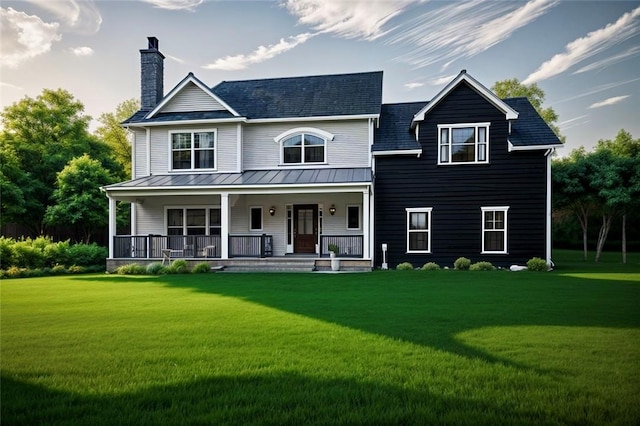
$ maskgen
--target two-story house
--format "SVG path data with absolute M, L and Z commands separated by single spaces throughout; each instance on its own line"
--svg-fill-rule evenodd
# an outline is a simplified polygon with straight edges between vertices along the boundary
M 346 268 L 363 269 L 409 261 L 418 266 L 430 260 L 450 265 L 458 256 L 504 264 L 522 262 L 536 255 L 550 260 L 550 154 L 561 143 L 525 98 L 501 100 L 463 71 L 430 102 L 382 105 L 382 72 L 375 72 L 222 82 L 211 88 L 190 73 L 164 96 L 163 85 L 164 57 L 158 49 L 158 40 L 150 36 L 148 48 L 141 51 L 141 109 L 122 124 L 131 134 L 133 157 L 133 180 L 103 187 L 110 201 L 108 269 L 133 261 L 143 263 L 175 257 L 224 265 L 246 258 L 310 260 L 309 269 L 325 267 L 330 251 L 336 251 Z M 131 235 L 116 235 L 116 202 L 131 202 Z
M 371 148 L 380 113 L 382 90 L 382 72 L 222 82 L 210 88 L 191 73 L 164 96 L 163 91 L 163 56 L 158 49 L 158 40 L 150 36 L 148 48 L 141 51 L 141 109 L 123 124 L 131 133 L 133 158 L 133 180 L 104 187 L 110 203 L 110 268 L 125 260 L 161 259 L 165 256 L 224 260 L 248 257 L 278 257 L 288 255 L 317 257 L 328 256 L 330 245 L 339 247 L 338 256 L 362 260 L 370 268 L 373 245 L 372 182 L 372 163 Z M 116 206 L 117 201 L 131 202 L 131 236 L 115 236 Z

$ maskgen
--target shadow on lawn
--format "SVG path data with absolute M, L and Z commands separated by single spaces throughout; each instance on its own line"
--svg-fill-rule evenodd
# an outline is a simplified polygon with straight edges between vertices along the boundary
M 640 287 L 637 283 L 621 281 L 598 281 L 547 274 L 526 273 L 516 274 L 503 271 L 467 273 L 456 271 L 442 271 L 435 273 L 390 272 L 359 274 L 214 274 L 184 277 L 166 277 L 160 282 L 166 286 L 188 288 L 202 292 L 224 295 L 356 329 L 403 340 L 468 357 L 522 367 L 510 361 L 464 344 L 455 338 L 458 333 L 485 327 L 538 326 L 561 326 L 635 328 L 640 327 L 640 317 L 637 313 L 640 297 Z
M 141 392 L 109 396 L 101 395 L 81 395 L 53 390 L 15 380 L 9 377 L 2 377 L 2 400 L 1 415 L 3 424 L 12 425 L 55 424 L 177 424 L 279 424 L 431 424 L 454 423 L 497 424 L 502 423 L 535 424 L 548 422 L 563 423 L 561 418 L 550 419 L 542 413 L 524 409 L 516 403 L 502 407 L 469 399 L 433 395 L 426 390 L 418 392 L 394 387 L 346 380 L 324 380 L 292 374 L 280 375 L 213 378 L 146 389 Z

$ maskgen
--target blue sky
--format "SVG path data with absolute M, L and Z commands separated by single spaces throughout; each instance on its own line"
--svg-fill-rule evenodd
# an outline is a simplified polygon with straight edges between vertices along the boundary
M 0 96 L 2 109 L 25 96 L 36 97 L 45 88 L 65 88 L 85 105 L 85 112 L 95 118 L 112 111 L 124 100 L 140 97 L 139 50 L 147 47 L 146 36 L 156 36 L 165 57 L 165 94 L 190 71 L 211 87 L 219 81 L 383 70 L 384 74 L 383 102 L 428 101 L 463 68 L 489 88 L 497 80 L 516 78 L 527 83 L 536 83 L 546 92 L 545 106 L 552 106 L 559 115 L 559 127 L 568 140 L 562 155 L 581 145 L 590 150 L 600 138 L 611 139 L 622 127 L 640 139 L 640 1 L 561 1 L 543 0 L 517 1 L 303 0 L 257 1 L 148 0 L 142 1 L 2 0 L 0 18 Z

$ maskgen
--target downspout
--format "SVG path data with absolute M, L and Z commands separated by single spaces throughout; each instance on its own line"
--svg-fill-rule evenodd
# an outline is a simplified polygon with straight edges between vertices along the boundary
M 551 257 L 552 247 L 552 187 L 551 164 L 551 158 L 555 149 L 551 148 L 546 151 L 545 155 L 547 164 L 546 165 L 546 236 L 545 259 L 548 266 L 551 268 L 553 264 Z

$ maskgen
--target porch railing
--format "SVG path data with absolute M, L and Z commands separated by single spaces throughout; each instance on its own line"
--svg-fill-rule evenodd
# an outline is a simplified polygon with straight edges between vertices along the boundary
M 170 250 L 172 257 L 183 258 L 220 258 L 221 237 L 202 235 L 193 236 L 173 235 L 169 236 L 157 235 L 151 235 L 141 236 L 128 235 L 126 236 L 114 236 L 114 258 L 163 258 L 163 251 Z
M 260 235 L 229 235 L 229 257 L 269 257 L 273 255 L 273 236 L 264 234 Z
M 114 237 L 114 258 L 136 258 L 140 259 L 157 258 L 163 258 L 169 249 L 170 257 L 177 258 L 221 258 L 221 237 L 204 235 L 190 236 L 178 235 L 174 236 L 152 235 L 126 235 Z M 229 257 L 268 257 L 273 255 L 273 236 L 265 234 L 261 235 L 229 235 Z
M 329 256 L 329 246 L 334 245 L 338 247 L 338 253 L 335 255 L 342 257 L 363 257 L 364 238 L 363 235 L 321 235 L 320 240 L 321 256 Z

